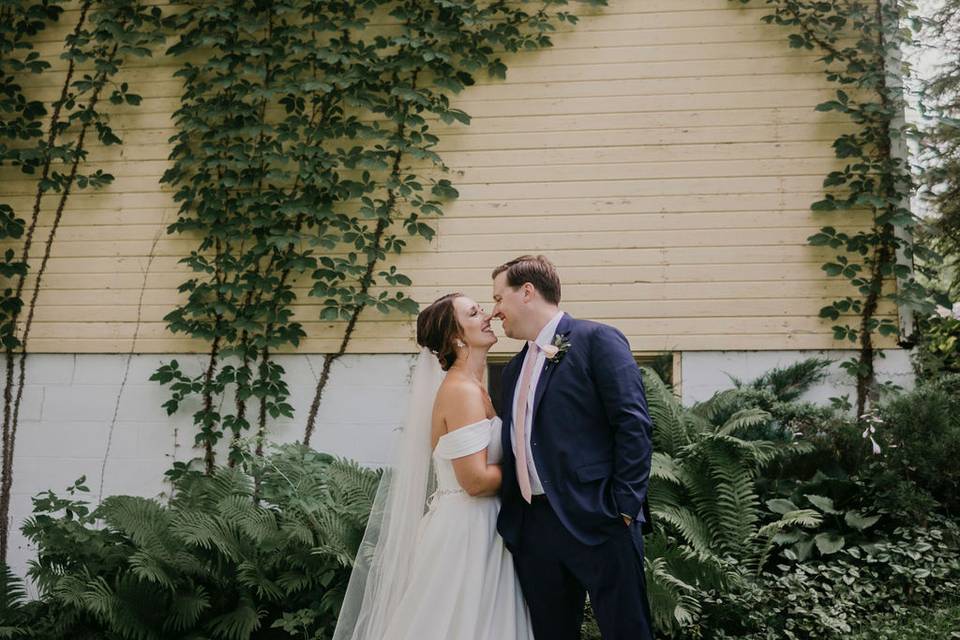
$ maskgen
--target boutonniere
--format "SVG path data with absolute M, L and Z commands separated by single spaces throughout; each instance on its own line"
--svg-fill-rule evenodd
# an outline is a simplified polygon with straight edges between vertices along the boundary
M 567 337 L 567 334 L 556 334 L 553 338 L 551 343 L 540 348 L 542 349 L 548 361 L 556 364 L 560 362 L 565 354 L 570 348 L 571 344 Z

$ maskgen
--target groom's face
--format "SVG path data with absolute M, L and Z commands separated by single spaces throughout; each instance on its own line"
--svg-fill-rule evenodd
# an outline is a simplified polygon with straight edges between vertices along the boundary
M 514 288 L 509 286 L 507 282 L 507 273 L 505 271 L 498 274 L 493 283 L 493 299 L 495 304 L 491 316 L 500 320 L 505 334 L 510 338 L 525 339 L 523 332 L 523 327 L 526 308 L 524 304 L 524 292 L 522 287 Z

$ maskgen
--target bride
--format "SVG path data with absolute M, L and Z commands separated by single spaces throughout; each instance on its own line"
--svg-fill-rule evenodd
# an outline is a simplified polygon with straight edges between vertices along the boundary
M 454 292 L 440 298 L 418 314 L 417 341 L 422 348 L 412 382 L 410 403 L 394 466 L 384 474 L 358 554 L 334 634 L 334 640 L 533 640 L 532 629 L 511 558 L 495 528 L 500 503 L 496 496 L 501 482 L 500 422 L 482 383 L 487 353 L 497 339 L 490 327 L 490 318 L 472 299 Z

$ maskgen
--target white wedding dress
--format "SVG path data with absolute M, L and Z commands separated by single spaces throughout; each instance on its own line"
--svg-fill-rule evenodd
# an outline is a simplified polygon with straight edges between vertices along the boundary
M 452 460 L 488 448 L 488 463 L 499 462 L 502 457 L 500 436 L 501 420 L 494 417 L 455 430 L 440 437 L 432 456 L 437 489 L 429 501 L 428 510 L 420 522 L 411 570 L 411 578 L 388 624 L 384 640 L 534 640 L 529 618 L 510 555 L 496 530 L 499 502 L 497 497 L 472 497 L 463 490 L 456 479 Z

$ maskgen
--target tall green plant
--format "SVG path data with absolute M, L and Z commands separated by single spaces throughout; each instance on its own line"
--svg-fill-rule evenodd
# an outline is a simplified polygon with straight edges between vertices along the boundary
M 206 470 L 214 469 L 216 444 L 227 435 L 235 443 L 252 428 L 262 446 L 268 418 L 292 414 L 283 368 L 270 358 L 276 350 L 296 348 L 306 333 L 293 312 L 298 277 L 305 279 L 310 296 L 320 299 L 319 320 L 333 322 L 342 331 L 339 348 L 326 354 L 306 421 L 304 442 L 309 444 L 333 363 L 346 352 L 363 311 L 415 313 L 418 307 L 402 290 L 412 281 L 387 260 L 404 250 L 409 236 L 434 237 L 428 220 L 441 214 L 442 200 L 458 195 L 449 181 L 439 177 L 446 168 L 434 149 L 440 140 L 430 129 L 435 121 L 469 123 L 469 116 L 451 105 L 451 96 L 471 84 L 479 71 L 501 77 L 507 70 L 498 53 L 550 45 L 547 34 L 557 20 L 576 21 L 572 15 L 555 9 L 567 0 L 422 3 L 414 0 L 317 1 L 288 0 L 279 3 L 184 1 L 185 10 L 170 22 L 180 39 L 169 52 L 176 57 L 203 51 L 203 63 L 185 62 L 177 74 L 185 84 L 172 157 L 174 162 L 162 181 L 175 187 L 181 215 L 168 231 L 199 236 L 197 249 L 184 259 L 194 275 L 179 288 L 188 298 L 167 317 L 169 329 L 206 341 L 210 348 L 205 371 L 188 374 L 174 361 L 159 368 L 153 379 L 171 386 L 172 396 L 165 406 L 173 414 L 187 397 L 198 396 L 201 408 L 193 415 Z M 373 33 L 366 29 L 375 16 L 388 16 L 394 23 Z M 257 401 L 256 417 L 248 415 L 247 402 Z M 222 411 L 220 398 L 232 396 L 230 408 Z M 236 463 L 238 450 L 233 446 L 229 461 Z
M 842 169 L 830 172 L 822 184 L 828 192 L 810 207 L 817 212 L 870 213 L 870 225 L 854 231 L 843 231 L 834 226 L 823 226 L 808 243 L 841 251 L 821 267 L 828 276 L 848 281 L 853 293 L 820 309 L 820 317 L 834 321 L 834 338 L 858 346 L 858 354 L 841 365 L 857 382 L 857 416 L 865 415 L 867 406 L 877 391 L 875 361 L 877 354 L 874 336 L 899 336 L 900 329 L 894 320 L 877 315 L 883 300 L 895 302 L 902 308 L 928 312 L 932 310 L 928 292 L 913 277 L 912 263 L 915 256 L 936 257 L 911 239 L 919 219 L 908 207 L 914 187 L 903 141 L 909 130 L 904 123 L 903 74 L 908 72 L 900 51 L 912 36 L 914 25 L 909 16 L 910 4 L 899 0 L 764 0 L 772 12 L 761 19 L 790 29 L 789 47 L 820 52 L 827 81 L 838 85 L 834 99 L 815 106 L 817 111 L 843 113 L 855 127 L 852 133 L 843 134 L 832 143 L 836 157 L 846 163 Z

